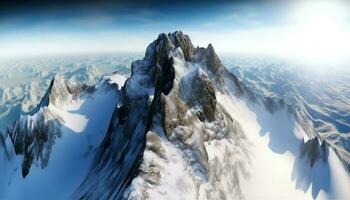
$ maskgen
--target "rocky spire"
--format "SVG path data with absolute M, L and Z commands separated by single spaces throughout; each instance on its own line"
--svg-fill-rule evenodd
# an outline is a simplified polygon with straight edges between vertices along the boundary
M 216 73 L 219 69 L 223 67 L 223 66 L 213 47 L 211 43 L 210 43 L 206 49 L 206 51 L 207 63 L 206 63 L 208 68 L 210 69 L 212 73 Z
M 169 35 L 173 43 L 176 47 L 180 47 L 182 50 L 186 61 L 189 61 L 193 55 L 194 51 L 195 50 L 191 41 L 188 35 L 183 34 L 181 31 L 177 31 Z

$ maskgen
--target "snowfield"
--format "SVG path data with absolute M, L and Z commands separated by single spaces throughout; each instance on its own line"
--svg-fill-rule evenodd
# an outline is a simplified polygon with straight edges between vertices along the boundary
M 250 150 L 252 155 L 248 168 L 250 168 L 249 178 L 243 181 L 242 188 L 244 195 L 247 199 L 346 199 L 350 198 L 350 194 L 347 190 L 350 186 L 350 179 L 339 159 L 335 154 L 333 150 L 329 151 L 328 163 L 318 162 L 311 168 L 309 164 L 303 159 L 299 160 L 299 147 L 304 135 L 294 120 L 288 115 L 286 110 L 282 110 L 276 113 L 272 114 L 261 108 L 249 108 L 245 102 L 236 98 L 218 94 L 218 101 L 222 103 L 238 122 L 239 121 L 251 144 Z

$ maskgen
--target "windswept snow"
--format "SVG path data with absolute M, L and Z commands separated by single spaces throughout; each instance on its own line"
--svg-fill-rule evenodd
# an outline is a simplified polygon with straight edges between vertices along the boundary
M 161 147 L 164 151 L 163 154 L 170 159 L 164 160 L 152 151 L 145 151 L 143 157 L 144 161 L 140 167 L 141 169 L 146 171 L 151 170 L 155 170 L 154 173 L 159 174 L 159 177 L 154 177 L 154 181 L 155 185 L 151 184 L 146 180 L 141 177 L 136 177 L 133 181 L 128 191 L 126 191 L 124 196 L 128 196 L 128 198 L 139 198 L 145 194 L 143 189 L 147 188 L 147 197 L 150 199 L 165 199 L 169 200 L 186 199 L 196 199 L 198 195 L 195 189 L 197 185 L 191 174 L 190 168 L 187 164 L 182 150 L 175 147 L 170 143 L 161 138 L 153 132 L 148 132 L 147 137 L 154 138 L 155 142 L 161 142 Z M 153 148 L 150 146 L 158 144 L 148 141 L 145 148 Z M 155 169 L 151 167 L 155 165 Z
M 273 114 L 263 109 L 256 106 L 249 106 L 243 101 L 234 97 L 224 95 L 217 93 L 218 100 L 242 126 L 244 132 L 252 145 L 250 148 L 252 158 L 247 170 L 249 173 L 249 178 L 243 180 L 242 189 L 246 199 L 339 199 L 346 199 L 350 198 L 350 193 L 347 191 L 350 186 L 350 179 L 341 163 L 332 149 L 330 151 L 327 163 L 319 161 L 311 168 L 308 162 L 299 157 L 299 147 L 303 139 L 303 134 L 298 132 L 297 123 L 293 120 L 292 115 L 288 115 L 286 110 L 281 110 Z
M 70 103 L 72 104 L 66 105 L 65 104 L 63 108 L 57 108 L 53 105 L 49 105 L 48 108 L 55 113 L 56 113 L 63 118 L 63 123 L 65 127 L 71 129 L 73 132 L 80 133 L 84 131 L 86 127 L 88 120 L 85 115 L 78 114 L 79 112 L 80 107 L 81 107 L 85 100 L 79 100 L 81 99 L 74 101 Z

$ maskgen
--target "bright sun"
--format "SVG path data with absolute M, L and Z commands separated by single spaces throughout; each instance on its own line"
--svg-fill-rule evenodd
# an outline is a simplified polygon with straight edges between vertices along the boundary
M 291 14 L 292 27 L 286 41 L 287 44 L 285 46 L 289 48 L 288 53 L 306 61 L 316 63 L 331 63 L 344 61 L 350 54 L 350 43 L 349 4 L 344 2 L 336 1 L 303 1 L 293 6 Z

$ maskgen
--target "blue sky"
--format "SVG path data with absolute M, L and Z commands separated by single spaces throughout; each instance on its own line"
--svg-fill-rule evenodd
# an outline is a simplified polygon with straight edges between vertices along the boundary
M 303 55 L 308 54 L 312 59 L 333 53 L 327 49 L 343 49 L 336 54 L 345 54 L 347 50 L 343 41 L 348 40 L 350 13 L 349 4 L 344 1 L 215 1 L 154 1 L 142 1 L 127 3 L 92 3 L 88 4 L 63 2 L 63 4 L 31 4 L 22 6 L 12 5 L 0 10 L 0 57 L 24 55 L 36 55 L 66 53 L 141 51 L 162 32 L 171 32 L 179 29 L 190 35 L 195 45 L 204 46 L 211 42 L 218 52 L 230 52 L 263 54 Z M 323 46 L 318 45 L 327 41 Z M 309 53 L 316 50 L 318 53 Z M 333 23 L 338 25 L 333 27 Z
M 122 5 L 101 6 L 96 8 L 90 6 L 53 8 L 37 8 L 17 9 L 12 12 L 5 12 L 1 19 L 1 23 L 2 27 L 1 32 L 12 33 L 20 31 L 41 30 L 64 32 L 92 32 L 102 30 L 113 30 L 136 31 L 156 31 L 160 32 L 165 29 L 214 29 L 219 28 L 223 30 L 229 28 L 228 23 L 233 26 L 240 27 L 258 26 L 266 24 L 277 23 L 280 19 L 277 14 L 282 11 L 285 4 L 259 3 L 248 2 L 200 3 L 177 4 L 168 2 L 168 4 L 154 5 L 146 6 L 133 4 L 128 6 Z

